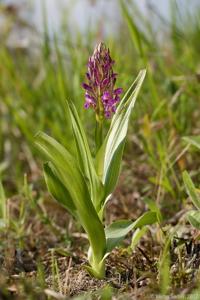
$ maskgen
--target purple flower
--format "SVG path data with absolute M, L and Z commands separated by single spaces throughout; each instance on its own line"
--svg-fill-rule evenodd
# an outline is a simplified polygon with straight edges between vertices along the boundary
M 113 72 L 113 68 L 114 62 L 111 58 L 109 49 L 106 48 L 105 44 L 101 43 L 95 47 L 93 55 L 89 58 L 88 65 L 88 69 L 86 75 L 88 82 L 81 85 L 85 90 L 85 102 L 84 107 L 87 109 L 91 107 L 95 110 L 97 118 L 103 119 L 104 117 L 109 118 L 115 113 L 117 104 L 120 100 L 120 96 L 123 91 L 122 88 L 118 88 L 114 89 L 115 84 L 116 80 L 117 74 Z

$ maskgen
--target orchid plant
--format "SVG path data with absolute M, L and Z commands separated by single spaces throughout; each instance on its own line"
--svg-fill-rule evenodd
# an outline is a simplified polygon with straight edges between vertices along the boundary
M 122 88 L 115 88 L 117 74 L 113 72 L 114 61 L 111 59 L 109 49 L 101 42 L 95 49 L 93 55 L 89 58 L 87 75 L 87 83 L 82 83 L 85 90 L 85 109 L 93 108 L 95 112 L 96 118 L 95 140 L 96 148 L 95 155 L 92 155 L 84 129 L 73 102 L 66 101 L 66 105 L 70 115 L 73 134 L 76 146 L 76 151 L 72 153 L 51 137 L 44 133 L 40 132 L 36 135 L 35 142 L 39 149 L 45 156 L 47 160 L 44 164 L 44 174 L 47 186 L 49 191 L 55 199 L 67 209 L 70 214 L 80 222 L 87 235 L 90 246 L 88 252 L 88 260 L 89 264 L 86 267 L 90 274 L 98 278 L 103 278 L 105 275 L 105 260 L 114 247 L 118 246 L 126 235 L 132 230 L 156 222 L 157 218 L 156 212 L 152 211 L 147 212 L 133 222 L 132 220 L 118 220 L 107 226 L 104 225 L 104 212 L 106 204 L 114 190 L 118 180 L 130 115 L 143 82 L 146 71 L 142 70 L 137 77 L 121 100 L 119 99 L 122 92 Z M 104 137 L 104 125 L 107 120 L 112 118 L 108 131 Z

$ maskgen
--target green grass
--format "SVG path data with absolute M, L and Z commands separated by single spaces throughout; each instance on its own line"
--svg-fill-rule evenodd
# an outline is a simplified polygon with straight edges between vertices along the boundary
M 83 110 L 84 93 L 81 87 L 85 72 L 88 57 L 99 37 L 98 28 L 88 28 L 88 33 L 83 36 L 77 30 L 74 34 L 62 24 L 58 35 L 50 33 L 45 21 L 41 44 L 37 49 L 37 57 L 30 58 L 29 53 L 19 50 L 9 50 L 6 46 L 7 33 L 1 36 L 0 53 L 0 175 L 0 265 L 2 256 L 7 258 L 8 243 L 13 244 L 11 248 L 37 252 L 34 277 L 27 278 L 25 272 L 19 273 L 18 283 L 12 277 L 15 271 L 8 272 L 8 267 L 4 266 L 5 275 L 0 274 L 0 281 L 8 298 L 14 283 L 17 287 L 16 299 L 58 299 L 60 294 L 66 292 L 67 296 L 61 299 L 69 299 L 69 291 L 77 296 L 90 289 L 95 291 L 77 299 L 112 299 L 112 295 L 116 295 L 117 299 L 128 299 L 136 295 L 143 295 L 143 299 L 148 299 L 149 292 L 155 295 L 172 295 L 180 294 L 180 299 L 196 299 L 195 294 L 199 287 L 199 271 L 190 265 L 183 245 L 177 246 L 172 255 L 174 236 L 194 240 L 197 234 L 184 217 L 184 211 L 192 207 L 191 201 L 187 196 L 182 177 L 182 172 L 187 169 L 190 173 L 197 189 L 200 181 L 199 151 L 192 147 L 188 148 L 182 137 L 200 134 L 200 48 L 199 44 L 200 22 L 200 6 L 192 14 L 186 11 L 181 18 L 175 1 L 171 1 L 171 18 L 169 22 L 159 19 L 159 26 L 163 32 L 162 36 L 156 32 L 151 21 L 145 17 L 131 1 L 119 1 L 122 19 L 118 35 L 104 37 L 105 43 L 109 46 L 116 63 L 115 68 L 118 75 L 118 83 L 125 91 L 141 68 L 147 68 L 147 76 L 131 120 L 131 126 L 128 136 L 122 173 L 113 202 L 107 212 L 108 218 L 136 218 L 145 208 L 145 199 L 153 199 L 155 207 L 161 211 L 163 219 L 159 226 L 147 230 L 139 244 L 130 250 L 131 236 L 127 241 L 109 261 L 110 267 L 109 279 L 101 284 L 84 277 L 81 267 L 85 258 L 85 236 L 77 234 L 82 230 L 68 215 L 59 209 L 47 193 L 42 174 L 41 160 L 33 142 L 34 135 L 40 130 L 47 132 L 65 145 L 72 137 L 68 113 L 65 109 L 64 102 L 69 99 L 74 102 L 90 137 L 90 145 L 94 148 L 93 135 L 93 112 Z M 131 281 L 124 273 L 125 262 L 119 259 L 125 257 L 129 262 L 134 252 L 134 263 L 142 256 L 138 246 L 144 250 L 152 263 L 149 270 L 139 270 L 135 264 Z M 135 286 L 130 288 L 132 280 L 149 277 L 148 290 Z M 76 288 L 70 280 L 70 276 L 82 278 Z M 67 255 L 55 253 L 57 248 L 65 250 Z M 50 295 L 49 289 L 59 294 Z M 81 285 L 86 280 L 85 287 L 78 289 Z M 73 262 L 70 266 L 70 256 Z M 172 271 L 176 266 L 178 271 Z M 71 149 L 75 146 L 71 142 Z M 187 231 L 189 225 L 189 238 Z

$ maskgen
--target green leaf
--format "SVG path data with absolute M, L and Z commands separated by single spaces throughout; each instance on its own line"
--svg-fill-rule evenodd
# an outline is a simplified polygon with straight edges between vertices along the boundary
M 87 179 L 89 182 L 89 186 L 92 200 L 95 207 L 98 212 L 101 208 L 101 206 L 100 206 L 103 195 L 103 186 L 98 176 L 97 175 L 94 165 L 94 163 L 88 143 L 86 135 L 75 107 L 72 102 L 69 103 L 67 102 L 68 107 L 70 112 L 72 127 L 76 144 L 78 156 L 80 167 L 84 175 Z
M 183 140 L 192 145 L 196 147 L 200 150 L 200 136 L 191 136 L 189 137 L 183 137 Z
M 75 206 L 77 210 L 77 216 L 88 236 L 92 250 L 93 256 L 96 261 L 102 260 L 105 250 L 105 238 L 104 229 L 92 203 L 90 195 L 84 178 L 75 160 L 72 156 L 64 147 L 51 137 L 41 132 L 37 134 L 35 141 L 36 144 L 41 151 L 53 165 L 60 180 L 65 187 L 68 191 Z
M 157 220 L 157 214 L 154 212 L 146 212 L 134 222 L 127 220 L 121 220 L 114 222 L 109 226 L 105 228 L 105 232 L 107 244 L 107 252 L 109 252 L 114 248 L 119 245 L 126 235 L 132 230 L 138 228 L 142 228 L 143 226 L 152 224 L 156 222 Z
M 75 217 L 76 215 L 76 208 L 70 195 L 68 191 L 62 183 L 59 178 L 56 172 L 56 170 L 50 162 L 48 162 L 44 164 L 44 173 L 45 179 L 48 189 L 51 194 L 55 199 L 57 201 L 61 204 Z
M 200 212 L 198 211 L 193 211 L 195 210 L 188 212 L 187 216 L 188 220 L 191 224 L 193 226 L 198 229 L 200 229 Z
M 102 178 L 102 181 L 105 186 L 105 197 L 111 193 L 112 193 L 117 182 L 119 175 L 123 151 L 128 128 L 129 119 L 137 97 L 142 84 L 145 77 L 146 71 L 142 70 L 125 95 L 121 101 L 113 118 L 109 130 L 102 146 L 97 154 L 95 163 L 96 163 L 97 174 Z
M 112 193 L 117 183 L 119 176 L 121 168 L 121 164 L 123 152 L 125 144 L 125 138 L 124 141 L 121 142 L 113 155 L 113 157 L 110 163 L 109 168 L 107 171 L 106 177 L 105 180 L 105 195 L 106 197 Z
M 137 228 L 132 237 L 131 246 L 130 246 L 132 250 L 134 250 L 136 246 L 139 242 L 140 240 L 147 231 L 147 226 L 145 226 L 141 228 Z
M 197 192 L 192 180 L 190 176 L 187 171 L 184 171 L 183 174 L 183 179 L 187 192 L 187 193 L 190 197 L 193 203 L 196 207 L 198 209 L 200 209 L 200 197 Z
M 154 200 L 148 198 L 144 198 L 143 200 L 147 205 L 150 211 L 151 210 L 152 212 L 156 212 L 157 214 L 157 218 L 159 223 L 161 223 L 163 219 L 161 212 L 158 206 Z
M 40 132 L 36 135 L 35 143 L 41 151 L 46 157 L 55 167 L 60 179 L 67 189 L 71 195 L 72 199 L 76 199 L 80 197 L 85 194 L 87 200 L 88 191 L 87 186 L 81 173 L 79 169 L 76 161 L 72 155 L 60 144 L 56 140 L 44 133 Z M 90 203 L 90 200 L 86 201 Z
M 111 252 L 115 247 L 119 245 L 124 238 L 133 228 L 133 222 L 128 220 L 120 220 L 115 222 L 114 222 L 109 226 L 106 229 L 105 227 L 105 232 L 107 243 L 107 252 Z

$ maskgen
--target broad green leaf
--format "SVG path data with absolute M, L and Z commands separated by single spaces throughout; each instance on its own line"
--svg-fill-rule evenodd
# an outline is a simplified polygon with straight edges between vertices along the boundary
M 62 183 L 59 178 L 54 167 L 53 166 L 50 162 L 44 164 L 44 173 L 45 179 L 48 189 L 51 194 L 55 199 L 57 201 L 61 204 L 75 217 L 76 215 L 76 208 L 70 195 L 68 191 Z
M 67 104 L 69 108 L 71 119 L 72 126 L 77 148 L 78 156 L 80 167 L 83 173 L 89 182 L 89 186 L 93 203 L 97 211 L 99 211 L 101 207 L 100 206 L 103 195 L 103 186 L 98 176 L 97 175 L 94 165 L 94 163 L 88 143 L 86 135 L 75 107 L 72 102 L 68 103 L 67 101 Z
M 85 193 L 86 197 L 88 195 L 88 191 L 87 186 L 81 173 L 79 169 L 76 161 L 70 153 L 60 144 L 54 139 L 46 134 L 40 132 L 37 134 L 35 142 L 38 147 L 48 160 L 52 162 L 62 182 L 68 190 L 70 194 L 73 199 L 79 197 Z M 86 201 L 90 203 L 90 200 Z
M 105 186 L 105 196 L 109 195 L 113 190 L 117 182 L 119 176 L 121 161 L 122 156 L 126 137 L 128 128 L 129 119 L 136 100 L 138 94 L 142 84 L 145 77 L 146 71 L 142 70 L 125 95 L 121 101 L 113 118 L 109 130 L 102 146 L 97 154 L 96 159 L 96 166 L 97 172 Z
M 198 211 L 193 211 L 195 210 L 188 212 L 187 216 L 188 220 L 191 224 L 193 226 L 198 229 L 200 229 L 200 212 Z
M 77 216 L 88 236 L 94 257 L 98 260 L 101 260 L 104 254 L 105 250 L 105 238 L 104 229 L 92 203 L 88 189 L 84 178 L 75 160 L 72 156 L 64 147 L 51 137 L 41 132 L 37 134 L 35 142 L 38 147 L 41 151 L 53 165 L 60 180 L 68 191 L 70 195 L 77 210 Z
M 111 252 L 115 247 L 119 245 L 124 238 L 133 228 L 133 222 L 129 220 L 120 220 L 115 222 L 114 222 L 109 226 L 106 229 L 105 227 L 105 232 L 107 243 L 107 252 Z
M 200 197 L 197 192 L 192 180 L 190 176 L 187 171 L 184 171 L 183 174 L 183 179 L 187 192 L 191 199 L 193 203 L 196 207 L 198 209 L 200 209 Z
M 155 201 L 152 201 L 154 200 L 148 198 L 144 198 L 143 200 L 147 205 L 150 211 L 158 213 L 157 214 L 158 222 L 161 223 L 163 219 L 161 212 L 158 206 Z
M 140 240 L 147 231 L 147 226 L 145 226 L 141 228 L 137 228 L 132 237 L 131 246 L 130 246 L 132 250 L 134 250 L 136 246 L 139 242 Z
M 183 141 L 184 140 L 188 143 L 196 147 L 200 150 L 200 136 L 192 136 L 188 137 L 183 137 Z
M 113 191 L 117 183 L 120 172 L 121 166 L 122 157 L 125 144 L 125 140 L 121 142 L 114 154 L 108 169 L 107 172 L 105 180 L 105 194 L 106 196 L 110 195 Z
M 114 222 L 109 226 L 105 228 L 105 232 L 107 243 L 107 252 L 109 252 L 114 248 L 119 245 L 126 235 L 132 230 L 138 228 L 142 228 L 143 226 L 152 224 L 156 222 L 157 220 L 157 216 L 155 212 L 146 212 L 134 222 L 127 220 L 121 220 Z

